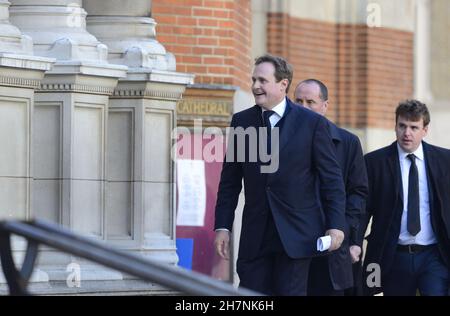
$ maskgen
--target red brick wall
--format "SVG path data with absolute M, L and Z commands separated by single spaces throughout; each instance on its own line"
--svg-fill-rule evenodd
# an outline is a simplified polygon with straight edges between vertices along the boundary
M 358 25 L 347 25 L 336 25 L 334 45 L 336 50 L 336 59 L 337 61 L 334 81 L 336 90 L 335 97 L 330 106 L 334 109 L 334 119 L 339 125 L 358 128 L 366 127 L 367 117 L 367 78 L 368 74 L 367 55 L 367 36 L 365 27 Z
M 369 28 L 364 25 L 356 25 L 338 24 L 295 18 L 285 14 L 273 13 L 268 15 L 268 52 L 286 57 L 294 66 L 294 80 L 290 95 L 292 96 L 295 86 L 299 81 L 309 78 L 315 78 L 324 82 L 329 88 L 330 109 L 327 116 L 339 125 L 358 128 L 370 127 L 393 128 L 395 108 L 400 100 L 413 97 L 413 33 L 383 28 Z
M 326 84 L 329 89 L 330 100 L 336 100 L 337 89 L 335 77 L 336 77 L 336 67 L 335 24 L 329 23 L 324 23 L 293 18 L 286 14 L 274 13 L 269 13 L 268 18 L 268 52 L 287 58 L 290 63 L 294 66 L 294 75 L 292 87 L 290 91 L 290 97 L 292 97 L 296 86 L 300 81 L 310 78 L 315 78 L 320 80 Z M 329 118 L 334 118 L 334 107 L 330 106 Z
M 175 54 L 177 61 L 177 71 L 196 74 L 195 83 L 236 85 L 246 90 L 250 90 L 252 62 L 251 57 L 251 4 L 249 0 L 152 0 L 152 16 L 157 23 L 157 39 L 170 52 Z
M 368 116 L 367 123 L 368 126 L 376 126 L 389 128 L 393 128 L 395 120 L 394 117 L 395 109 L 400 101 L 404 99 L 413 97 L 414 89 L 414 57 L 413 52 L 414 48 L 413 37 L 412 33 L 394 30 L 389 30 L 381 28 L 369 28 L 367 31 L 368 35 L 367 56 L 368 56 L 367 97 Z

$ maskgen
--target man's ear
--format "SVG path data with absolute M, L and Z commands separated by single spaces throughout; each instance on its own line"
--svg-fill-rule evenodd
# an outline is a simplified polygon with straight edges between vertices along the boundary
M 329 101 L 328 100 L 324 102 L 324 106 L 323 115 L 325 115 L 328 109 Z
M 289 80 L 287 79 L 282 79 L 280 82 L 282 86 L 284 92 L 285 90 L 286 92 L 286 88 L 287 88 L 289 84 Z

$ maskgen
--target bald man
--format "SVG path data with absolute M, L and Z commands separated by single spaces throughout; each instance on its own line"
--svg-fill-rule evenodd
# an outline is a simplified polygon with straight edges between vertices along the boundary
M 343 129 L 328 121 L 328 127 L 335 147 L 337 159 L 341 169 L 346 192 L 346 216 L 347 226 L 346 237 L 341 247 L 327 256 L 313 258 L 311 265 L 308 286 L 308 295 L 317 296 L 343 296 L 345 292 L 357 292 L 354 290 L 363 288 L 359 285 L 355 288 L 355 280 L 360 278 L 360 272 L 361 238 L 358 237 L 359 226 L 365 206 L 365 202 L 368 192 L 367 175 L 361 145 L 357 136 Z M 299 83 L 294 92 L 295 102 L 321 115 L 325 116 L 329 106 L 327 87 L 321 81 L 314 79 L 309 79 Z M 352 264 L 356 264 L 354 273 Z

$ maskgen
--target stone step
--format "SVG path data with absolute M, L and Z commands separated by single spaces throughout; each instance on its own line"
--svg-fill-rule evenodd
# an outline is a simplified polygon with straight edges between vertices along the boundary
M 75 286 L 71 287 L 65 282 L 60 281 L 54 282 L 56 281 L 34 283 L 30 283 L 28 290 L 32 295 L 43 296 L 177 296 L 182 294 L 176 291 L 170 290 L 154 283 L 137 280 L 116 280 L 112 281 L 81 281 L 79 288 Z M 0 295 L 9 295 L 8 288 L 6 284 L 0 284 Z

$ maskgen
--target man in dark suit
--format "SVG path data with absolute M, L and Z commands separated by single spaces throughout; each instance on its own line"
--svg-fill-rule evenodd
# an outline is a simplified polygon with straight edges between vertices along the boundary
M 223 165 L 216 207 L 215 227 L 216 231 L 215 247 L 219 255 L 225 259 L 229 259 L 229 241 L 239 194 L 244 180 L 245 204 L 243 212 L 237 268 L 241 286 L 270 295 L 306 295 L 306 289 L 310 258 L 317 253 L 316 245 L 317 239 L 325 234 L 330 235 L 332 240 L 331 250 L 338 249 L 344 237 L 345 217 L 345 192 L 340 170 L 325 118 L 310 111 L 297 106 L 286 97 L 292 78 L 292 67 L 282 58 L 269 55 L 264 55 L 256 60 L 252 78 L 252 91 L 255 97 L 256 105 L 233 116 L 226 158 Z M 261 147 L 266 148 L 266 137 L 258 137 L 255 144 L 253 135 L 266 136 L 265 132 L 274 135 L 280 134 L 279 139 L 272 137 L 267 142 L 267 148 L 272 148 L 269 162 L 278 161 L 278 167 L 267 172 L 267 160 L 263 158 Z M 319 177 L 321 181 L 323 213 L 318 202 L 316 186 Z M 248 140 L 239 146 L 238 137 Z M 260 153 L 254 162 L 251 157 L 255 152 Z M 246 131 L 246 136 L 239 135 L 240 131 Z M 251 132 L 257 130 L 264 133 Z
M 449 283 L 450 221 L 450 150 L 424 143 L 423 139 L 427 134 L 430 116 L 426 105 L 416 100 L 409 100 L 400 103 L 396 110 L 396 124 L 395 128 L 397 141 L 389 146 L 370 153 L 365 156 L 369 182 L 369 192 L 366 223 L 372 218 L 371 232 L 367 238 L 368 244 L 364 264 L 366 275 L 366 294 L 370 295 L 381 291 L 386 295 L 414 296 L 419 291 L 421 295 L 447 295 Z M 366 224 L 362 228 L 365 232 Z
M 308 286 L 308 295 L 315 296 L 344 296 L 344 290 L 354 287 L 354 280 L 352 264 L 360 265 L 361 244 L 357 237 L 368 191 L 367 176 L 361 145 L 357 136 L 339 127 L 328 121 L 328 127 L 335 147 L 337 159 L 341 169 L 346 192 L 346 206 L 345 211 L 347 227 L 345 233 L 345 238 L 340 248 L 327 256 L 312 258 Z M 329 105 L 328 98 L 328 89 L 321 81 L 314 79 L 307 79 L 298 84 L 294 92 L 295 102 L 321 115 L 325 115 Z M 355 265 L 355 274 L 362 272 L 359 267 Z

